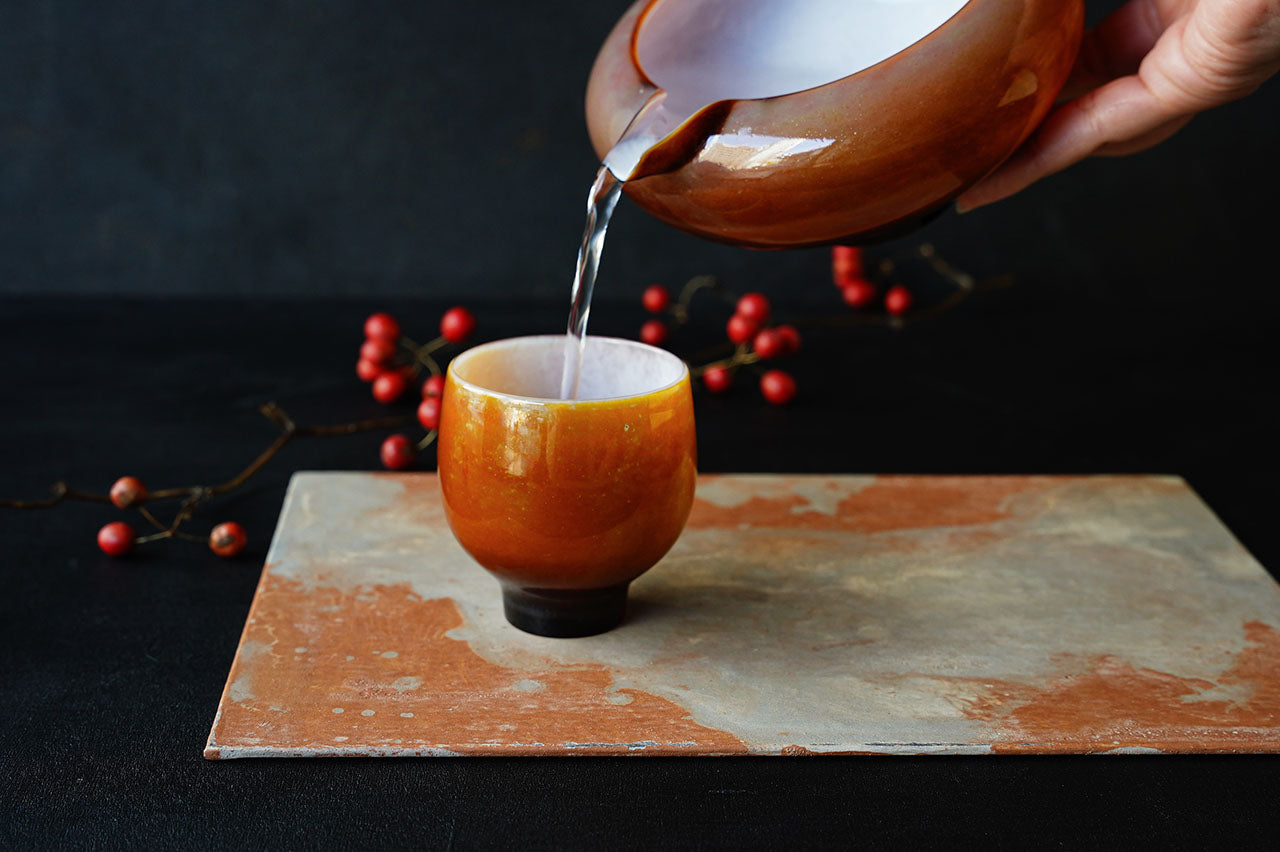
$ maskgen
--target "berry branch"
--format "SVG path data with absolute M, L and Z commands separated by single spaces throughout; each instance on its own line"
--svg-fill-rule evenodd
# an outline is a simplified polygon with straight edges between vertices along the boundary
M 404 434 L 392 434 L 381 444 L 380 455 L 383 466 L 393 470 L 407 469 L 419 453 L 435 441 L 440 417 L 440 398 L 444 389 L 444 374 L 433 353 L 451 344 L 460 344 L 474 332 L 476 320 L 465 307 L 457 306 L 447 311 L 441 319 L 439 336 L 421 345 L 402 334 L 399 323 L 388 313 L 376 313 L 367 318 L 364 328 L 366 338 L 361 347 L 356 371 L 360 380 L 371 382 L 374 399 L 389 405 L 402 397 L 412 382 L 417 380 L 425 367 L 428 376 L 422 386 L 422 399 L 417 408 L 417 419 L 427 432 L 416 444 Z
M 912 249 L 911 255 L 925 262 L 935 275 L 952 288 L 946 296 L 921 309 L 913 310 L 914 296 L 904 284 L 894 282 L 898 264 L 889 256 L 880 260 L 870 275 L 866 274 L 862 249 L 840 245 L 832 248 L 832 275 L 845 303 L 859 313 L 810 318 L 770 327 L 771 302 L 761 293 L 749 293 L 740 297 L 713 276 L 704 275 L 689 279 L 674 303 L 666 287 L 656 284 L 643 291 L 642 304 L 652 314 L 667 314 L 670 320 L 650 319 L 641 326 L 640 340 L 659 347 L 668 341 L 671 327 L 689 322 L 693 297 L 703 291 L 714 292 L 735 308 L 726 326 L 727 343 L 702 351 L 690 359 L 690 377 L 700 380 L 709 392 L 719 394 L 731 389 L 736 372 L 749 367 L 759 375 L 760 390 L 768 402 L 781 405 L 795 397 L 796 383 L 791 374 L 779 369 L 763 370 L 758 363 L 796 353 L 801 341 L 798 327 L 882 327 L 898 330 L 948 312 L 978 292 L 1010 286 L 1013 280 L 1007 275 L 981 281 L 945 261 L 930 243 Z M 868 312 L 879 301 L 884 311 Z
M 183 497 L 200 502 L 211 497 L 221 495 L 240 487 L 293 439 L 299 437 L 316 437 L 346 435 L 397 426 L 405 422 L 405 417 L 392 417 L 321 426 L 299 426 L 273 401 L 259 407 L 260 414 L 281 426 L 282 432 L 263 452 L 232 478 L 218 485 L 210 486 L 189 486 L 148 491 L 134 477 L 124 477 L 117 481 L 109 494 L 93 493 L 72 489 L 63 480 L 55 483 L 48 498 L 36 500 L 18 500 L 0 499 L 0 508 L 25 509 L 40 509 L 51 508 L 66 500 L 114 504 L 121 508 L 142 507 L 145 502 Z
M 668 315 L 669 321 L 651 319 L 642 326 L 640 338 L 651 345 L 662 345 L 669 338 L 670 326 L 689 323 L 693 299 L 704 292 L 716 295 L 735 310 L 726 325 L 727 342 L 697 355 L 689 371 L 711 394 L 729 391 L 737 372 L 747 367 L 759 375 L 759 388 L 767 401 L 782 406 L 796 396 L 795 378 L 781 369 L 763 369 L 761 363 L 796 353 L 802 342 L 797 326 L 880 326 L 896 329 L 946 313 L 976 293 L 1011 285 L 1007 276 L 981 281 L 944 261 L 929 243 L 916 248 L 912 253 L 952 288 L 948 294 L 922 309 L 912 311 L 913 295 L 903 284 L 893 282 L 898 267 L 892 258 L 880 259 L 871 275 L 866 275 L 861 249 L 839 245 L 832 250 L 832 274 L 846 304 L 861 311 L 874 305 L 879 297 L 883 311 L 814 318 L 770 326 L 771 304 L 761 292 L 739 296 L 712 275 L 695 276 L 686 283 L 674 303 L 667 288 L 655 284 L 644 291 L 643 304 L 650 313 Z M 149 491 L 137 477 L 120 477 L 106 495 L 73 489 L 64 481 L 55 482 L 48 497 L 34 500 L 0 500 L 0 507 L 25 510 L 51 508 L 67 501 L 110 503 L 123 510 L 133 508 L 154 531 L 142 536 L 123 520 L 110 523 L 98 530 L 98 545 L 107 554 L 120 557 L 140 545 L 171 538 L 205 542 L 219 556 L 233 556 L 243 551 L 247 540 L 244 528 L 234 521 L 217 524 L 205 540 L 182 529 L 203 503 L 241 487 L 295 438 L 337 436 L 396 427 L 409 420 L 400 416 L 329 425 L 299 425 L 273 401 L 262 406 L 259 412 L 281 430 L 272 443 L 235 475 L 221 484 L 188 486 Z M 416 419 L 426 433 L 415 442 L 403 433 L 391 434 L 380 447 L 383 466 L 396 471 L 411 466 L 420 452 L 436 440 L 445 381 L 437 353 L 451 344 L 460 344 L 475 331 L 475 317 L 464 307 L 453 307 L 442 316 L 439 336 L 421 344 L 402 334 L 398 321 L 386 312 L 367 317 L 356 374 L 370 384 L 373 397 L 384 404 L 394 404 L 425 371 Z M 164 500 L 179 500 L 171 521 L 164 523 L 148 507 Z
M 66 501 L 109 503 L 123 510 L 134 509 L 155 532 L 139 536 L 131 525 L 122 521 L 111 522 L 98 530 L 98 548 L 113 556 L 124 556 L 136 546 L 171 538 L 205 543 L 219 556 L 234 556 L 243 551 L 248 540 L 244 528 L 236 522 L 219 523 L 205 539 L 180 529 L 204 502 L 240 488 L 296 438 L 340 436 L 398 427 L 410 420 L 405 415 L 329 425 L 300 425 L 274 401 L 260 406 L 260 413 L 279 428 L 279 433 L 269 445 L 233 477 L 219 484 L 176 487 L 151 491 L 135 476 L 120 477 L 106 495 L 73 489 L 64 480 L 55 483 L 48 498 L 32 500 L 0 500 L 0 507 L 24 510 L 52 508 Z M 455 306 L 442 316 L 439 336 L 422 345 L 401 334 L 399 323 L 387 313 L 378 313 L 366 318 L 357 375 L 372 384 L 373 397 L 386 405 L 395 402 L 425 369 L 428 375 L 422 386 L 423 397 L 416 415 L 427 434 L 415 444 L 405 434 L 393 434 L 382 443 L 381 456 L 384 466 L 397 470 L 411 465 L 417 453 L 436 440 L 444 375 L 435 353 L 449 345 L 461 343 L 474 332 L 475 319 L 467 309 Z M 180 500 L 170 522 L 162 522 L 149 507 L 166 500 Z
M 144 520 L 158 532 L 139 537 L 130 525 L 120 521 L 107 524 L 98 533 L 99 546 L 110 555 L 123 555 L 135 546 L 167 538 L 179 538 L 198 542 L 206 539 L 181 531 L 181 525 L 191 519 L 197 507 L 206 501 L 241 487 L 295 438 L 339 436 L 393 427 L 404 423 L 405 417 L 380 418 L 332 425 L 298 425 L 277 403 L 269 402 L 260 407 L 260 412 L 281 429 L 280 434 L 256 457 L 233 477 L 217 485 L 208 486 L 200 485 L 161 489 L 151 492 L 137 477 L 127 476 L 117 479 L 107 495 L 71 489 L 63 480 L 55 483 L 50 497 L 37 500 L 0 500 L 0 507 L 26 510 L 51 508 L 65 501 L 75 501 L 112 504 L 121 509 L 135 508 Z M 247 540 L 242 527 L 234 522 L 217 525 L 207 539 L 210 548 L 220 555 L 234 556 L 243 549 Z M 179 498 L 181 502 L 171 522 L 166 524 L 159 520 L 146 504 Z

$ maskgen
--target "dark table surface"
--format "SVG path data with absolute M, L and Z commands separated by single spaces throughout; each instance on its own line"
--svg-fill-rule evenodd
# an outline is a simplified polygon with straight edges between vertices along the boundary
M 106 505 L 70 504 L 35 512 L 0 510 L 0 557 L 6 585 L 0 600 L 0 846 L 351 846 L 712 847 L 850 844 L 948 846 L 964 839 L 1003 846 L 1193 845 L 1206 838 L 1265 848 L 1280 838 L 1273 815 L 1280 785 L 1275 759 L 1259 757 L 686 758 L 249 760 L 207 763 L 200 754 L 251 598 L 288 478 L 295 469 L 374 469 L 381 434 L 296 441 L 243 489 L 203 509 L 192 529 L 233 518 L 249 528 L 251 549 L 239 560 L 219 560 L 198 544 L 164 541 L 117 561 L 95 549 L 95 530 L 119 513 Z M 1275 530 L 1274 376 L 1269 367 L 1277 295 L 1266 287 L 1208 288 L 1197 282 L 1078 293 L 1024 281 L 903 331 L 814 329 L 792 366 L 802 393 L 789 409 L 771 408 L 749 388 L 698 401 L 701 468 L 706 471 L 899 472 L 1168 472 L 1184 476 L 1273 573 L 1280 560 Z M 0 497 L 39 496 L 57 479 L 101 492 L 120 474 L 137 474 L 154 487 L 220 482 L 255 455 L 275 434 L 255 409 L 275 399 L 302 423 L 342 422 L 383 413 L 352 374 L 360 323 L 371 302 L 0 300 Z M 557 329 L 563 305 L 476 304 L 481 339 Z M 642 319 L 638 307 L 598 306 L 595 330 L 630 335 Z M 410 333 L 428 336 L 444 305 L 392 303 Z M 710 312 L 706 326 L 676 336 L 677 351 L 707 340 L 724 317 Z M 825 291 L 796 311 L 838 310 Z

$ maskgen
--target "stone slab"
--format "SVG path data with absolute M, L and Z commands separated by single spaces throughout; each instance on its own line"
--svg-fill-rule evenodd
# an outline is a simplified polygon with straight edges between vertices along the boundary
M 689 527 L 667 558 L 633 585 L 629 621 L 609 634 L 582 639 L 549 639 L 523 634 L 503 620 L 498 585 L 463 552 L 447 530 L 435 474 L 299 473 L 293 480 L 206 748 L 205 757 L 637 754 L 641 755 L 1280 752 L 1280 588 L 1181 479 L 1161 476 L 997 477 L 724 475 L 701 477 Z

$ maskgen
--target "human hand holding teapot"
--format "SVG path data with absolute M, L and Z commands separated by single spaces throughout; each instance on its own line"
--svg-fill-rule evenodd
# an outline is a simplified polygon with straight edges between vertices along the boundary
M 710 0 L 638 0 L 605 40 L 587 87 L 587 124 L 596 152 L 636 204 L 658 218 L 695 235 L 746 247 L 773 248 L 880 241 L 919 227 L 957 200 L 962 210 L 993 202 L 1092 154 L 1123 154 L 1141 150 L 1168 137 L 1198 112 L 1251 92 L 1280 67 L 1280 7 L 1275 0 L 1133 0 L 1082 41 L 1084 0 Z
M 1271 0 L 1131 0 L 1085 36 L 1075 67 L 1062 95 L 1070 98 L 1056 107 L 1029 140 L 1003 166 L 958 198 L 957 209 L 968 210 L 1011 196 L 1032 183 L 1090 156 L 1120 156 L 1142 151 L 1172 136 L 1198 113 L 1248 95 L 1280 69 L 1280 4 Z

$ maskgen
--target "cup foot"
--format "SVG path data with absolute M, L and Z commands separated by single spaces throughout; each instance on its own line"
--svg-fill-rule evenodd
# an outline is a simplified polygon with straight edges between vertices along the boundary
M 589 636 L 607 632 L 620 624 L 624 618 L 629 583 L 601 589 L 538 589 L 503 585 L 503 602 L 505 616 L 509 623 L 519 629 L 535 635 L 559 638 L 569 638 Z

